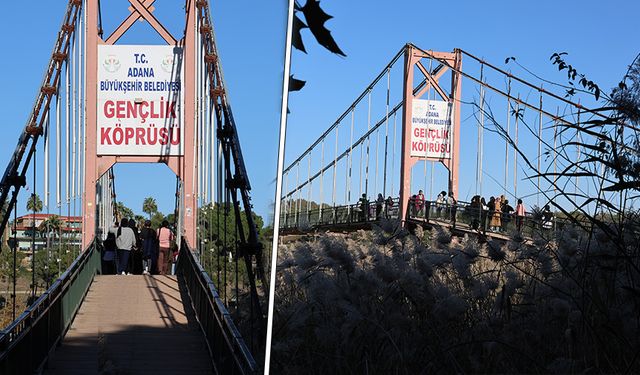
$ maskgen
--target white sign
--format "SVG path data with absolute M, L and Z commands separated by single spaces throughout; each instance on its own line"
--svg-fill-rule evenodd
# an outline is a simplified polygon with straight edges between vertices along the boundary
M 97 155 L 184 155 L 184 125 L 182 81 L 184 74 L 184 67 L 182 63 L 183 49 L 171 46 L 149 45 L 100 45 L 98 49 L 97 134 Z
M 452 105 L 444 101 L 439 101 L 419 99 L 414 99 L 412 103 L 412 117 L 410 153 L 412 157 L 447 159 L 451 158 L 452 126 Z

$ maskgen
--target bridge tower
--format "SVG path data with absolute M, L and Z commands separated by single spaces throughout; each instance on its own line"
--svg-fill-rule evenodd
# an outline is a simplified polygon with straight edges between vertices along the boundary
M 152 13 L 154 0 L 129 0 L 131 14 L 105 39 L 99 24 L 99 0 L 86 0 L 86 122 L 86 174 L 84 179 L 83 216 L 84 226 L 82 242 L 84 249 L 90 244 L 95 233 L 96 221 L 96 183 L 115 163 L 164 163 L 180 178 L 183 233 L 190 248 L 195 248 L 197 207 L 195 178 L 199 167 L 194 154 L 196 98 L 194 93 L 196 85 L 196 0 L 187 0 L 185 9 L 186 19 L 185 35 L 175 38 Z M 138 19 L 146 21 L 166 42 L 166 46 L 121 46 L 116 43 Z M 163 77 L 169 78 L 171 88 L 149 86 L 152 80 L 161 81 Z M 127 92 L 117 84 L 126 84 Z M 169 140 L 160 143 L 159 138 Z
M 457 49 L 450 53 L 444 52 L 424 51 L 408 43 L 405 49 L 403 99 L 400 183 L 400 216 L 404 222 L 407 215 L 409 200 L 412 195 L 411 188 L 411 174 L 413 166 L 420 160 L 441 162 L 449 171 L 448 193 L 453 193 L 453 198 L 458 199 L 458 181 L 460 136 L 461 80 L 462 63 L 461 52 Z M 428 148 L 431 144 L 421 140 L 428 140 L 430 131 L 435 128 L 447 134 L 441 133 L 433 137 L 444 138 L 439 145 L 444 146 L 446 150 L 436 150 Z M 433 123 L 424 123 L 435 117 L 430 112 L 444 113 L 447 121 L 444 125 L 432 127 Z M 442 63 L 435 70 L 423 65 L 421 59 L 435 59 Z M 415 85 L 414 74 L 417 71 L 425 77 L 425 85 Z M 431 89 L 436 92 L 439 100 L 424 100 L 424 95 Z M 448 71 L 449 89 L 445 90 L 446 79 L 444 77 Z M 432 200 L 433 196 L 426 199 Z

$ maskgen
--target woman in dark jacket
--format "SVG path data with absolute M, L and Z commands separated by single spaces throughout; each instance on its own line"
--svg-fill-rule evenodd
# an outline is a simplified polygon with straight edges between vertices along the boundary
M 144 224 L 144 226 L 140 233 L 141 246 L 142 250 L 143 266 L 143 274 L 147 275 L 149 274 L 156 273 L 155 268 L 157 262 L 156 261 L 158 255 L 157 242 L 157 237 L 155 231 L 151 227 L 151 223 L 148 219 Z

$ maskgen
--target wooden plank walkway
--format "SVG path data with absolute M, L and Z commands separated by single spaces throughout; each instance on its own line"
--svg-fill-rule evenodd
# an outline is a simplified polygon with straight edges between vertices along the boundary
M 119 374 L 209 374 L 213 372 L 210 358 L 205 341 L 190 305 L 189 298 L 179 285 L 175 276 L 105 275 L 96 277 L 75 319 L 62 344 L 55 352 L 49 362 L 44 374 Z

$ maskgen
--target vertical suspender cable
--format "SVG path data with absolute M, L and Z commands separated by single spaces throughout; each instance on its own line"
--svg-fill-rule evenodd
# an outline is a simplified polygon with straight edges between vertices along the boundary
M 199 113 L 202 130 L 201 138 L 202 150 L 201 168 L 202 170 L 202 205 L 206 204 L 208 192 L 208 182 L 207 184 L 208 173 L 207 169 L 208 163 L 207 157 L 208 147 L 208 138 L 209 140 L 208 128 L 205 120 L 206 118 L 206 106 L 205 102 L 206 92 L 206 78 L 205 73 L 206 65 L 204 61 L 204 44 L 201 45 L 200 61 L 201 67 L 200 80 L 198 84 L 200 88 L 200 104 Z
M 559 116 L 559 107 L 557 107 L 556 113 L 556 117 L 554 120 L 554 146 L 553 165 L 554 177 L 553 181 L 554 197 L 555 197 L 557 190 L 556 192 L 557 186 L 557 152 L 557 124 Z
M 76 150 L 77 134 L 76 136 L 77 119 L 76 115 L 77 107 L 77 90 L 78 84 L 77 80 L 78 62 L 76 56 L 78 45 L 77 33 L 74 33 L 73 48 L 71 56 L 72 56 L 72 109 L 71 113 L 72 117 L 71 132 L 72 141 L 71 146 L 72 157 L 71 162 L 72 166 L 70 178 L 71 188 L 71 198 L 73 205 L 73 214 L 75 217 L 76 211 L 75 201 L 76 197 Z
M 333 168 L 333 177 L 332 198 L 332 206 L 335 207 L 336 205 L 336 188 L 337 166 L 338 147 L 339 131 L 339 126 L 337 126 L 336 129 L 336 137 L 335 144 Z
M 211 186 L 210 190 L 211 198 L 211 202 L 214 203 L 215 197 L 216 178 L 220 178 L 220 176 L 216 176 L 215 169 L 214 169 L 216 153 L 216 128 L 214 125 L 213 113 L 214 107 L 212 104 L 211 90 L 212 88 L 210 83 L 207 91 L 208 95 L 208 112 L 209 126 L 211 127 L 210 138 L 210 154 Z M 210 81 L 207 79 L 208 83 Z
M 201 201 L 202 183 L 202 174 L 203 170 L 202 165 L 202 129 L 200 109 L 201 105 L 201 69 L 202 61 L 201 57 L 202 47 L 202 42 L 199 24 L 196 31 L 196 44 L 195 48 L 196 56 L 196 82 L 195 86 L 196 90 L 195 113 L 196 119 L 196 136 L 197 158 L 198 173 L 197 176 L 197 204 L 199 205 Z M 200 241 L 197 239 L 197 246 L 200 252 L 201 250 Z M 197 219 L 200 220 L 199 214 Z
M 32 299 L 30 305 L 35 302 L 36 290 L 36 282 L 35 275 L 36 271 L 35 262 L 35 251 L 36 229 L 36 206 L 37 208 L 36 199 L 36 194 L 37 182 L 36 178 L 37 160 L 37 148 L 34 148 L 33 159 L 33 188 L 31 196 L 32 204 L 32 220 L 31 224 L 32 228 L 31 258 L 32 278 L 32 294 L 31 292 Z
M 208 193 L 208 159 L 207 155 L 208 149 L 208 140 L 209 138 L 208 127 L 205 120 L 206 118 L 206 106 L 205 102 L 206 98 L 206 65 L 204 61 L 204 43 L 201 43 L 201 52 L 200 56 L 201 64 L 201 79 L 199 83 L 200 89 L 201 90 L 200 101 L 201 102 L 199 111 L 202 125 L 202 155 L 201 168 L 203 171 L 203 185 L 202 189 L 203 200 L 203 204 L 206 204 Z
M 390 92 L 390 66 L 387 70 L 387 80 L 386 103 L 385 126 L 385 137 L 384 152 L 383 175 L 383 190 L 382 194 L 385 199 L 387 195 L 386 191 L 387 181 L 387 172 L 388 150 L 389 124 L 389 114 Z
M 324 202 L 323 198 L 324 179 L 323 181 L 324 172 L 324 168 L 321 168 L 320 177 L 319 198 L 319 217 L 321 222 L 322 220 L 322 210 Z M 324 154 L 325 140 L 323 137 L 321 144 L 321 166 L 324 166 Z
M 322 145 L 320 145 L 320 193 L 319 191 L 320 198 L 318 202 L 318 217 L 322 219 L 322 205 L 324 202 L 324 137 L 322 140 Z
M 286 193 L 282 195 L 281 200 L 281 205 L 283 205 L 283 210 L 284 214 L 281 213 L 281 220 L 283 219 L 285 220 L 284 224 L 287 228 L 289 223 L 290 209 L 290 203 L 291 199 L 289 198 L 288 183 L 289 174 L 288 172 L 283 174 L 283 180 L 284 190 Z
M 284 226 L 286 227 L 288 224 L 288 216 L 290 212 L 290 210 L 289 203 L 291 199 L 287 199 L 288 193 L 289 193 L 288 188 L 288 181 L 289 173 L 288 171 L 284 174 L 283 178 L 284 182 L 284 190 L 282 191 L 287 192 L 282 196 L 281 201 L 281 207 L 285 207 L 284 208 L 283 210 L 284 214 L 282 217 L 284 218 Z
M 312 156 L 313 150 L 310 150 L 308 157 L 308 166 L 307 187 L 307 194 L 306 211 L 307 219 L 309 216 L 310 207 L 312 190 L 311 187 L 311 168 Z
M 366 155 L 365 178 L 365 188 L 364 192 L 369 200 L 368 187 L 369 168 L 370 154 L 370 134 L 367 137 Z M 369 131 L 371 127 L 371 88 L 369 88 L 368 97 L 368 114 L 367 127 L 367 131 Z
M 15 205 L 13 211 L 14 215 L 13 228 L 13 237 L 14 245 L 12 250 L 13 254 L 13 278 L 12 287 L 13 285 L 12 294 L 12 321 L 15 321 L 16 317 L 16 290 L 17 274 L 16 276 L 17 268 L 17 250 L 18 246 L 17 237 L 17 208 Z M 17 187 L 14 187 L 14 191 L 13 194 L 17 194 Z
M 541 183 L 540 176 L 541 172 L 541 167 L 542 133 L 543 120 L 542 113 L 543 101 L 542 92 L 541 90 L 539 98 L 539 116 L 538 139 L 538 160 L 537 167 L 538 171 L 537 172 L 538 176 L 537 177 L 537 181 L 538 189 L 536 194 L 537 200 L 537 206 L 540 207 L 540 199 Z
M 210 203 L 213 199 L 213 184 L 214 174 L 212 173 L 213 157 L 213 153 L 212 151 L 215 139 L 214 136 L 214 129 L 212 125 L 213 124 L 211 114 L 212 107 L 211 104 L 211 91 L 210 82 L 207 76 L 207 70 L 205 70 L 205 103 L 206 125 L 208 130 L 207 167 L 207 171 L 208 175 L 207 182 L 207 196 Z
M 194 134 L 193 155 L 193 164 L 194 168 L 198 169 L 198 149 L 197 128 L 198 120 L 197 111 L 194 111 L 193 116 L 195 129 Z M 200 23 L 200 17 L 196 17 L 196 22 L 194 22 L 194 26 L 195 40 L 196 46 L 199 46 L 200 35 L 199 31 Z M 196 173 L 194 173 L 192 179 L 192 192 L 187 192 L 187 196 L 190 193 L 192 196 L 196 196 L 197 186 L 199 182 L 199 175 Z M 199 48 L 194 49 L 196 53 L 196 57 L 193 68 L 198 72 L 199 62 L 197 55 L 199 52 Z M 193 94 L 196 99 L 198 96 L 198 84 L 194 85 Z M 197 99 L 195 105 L 197 106 Z
M 297 198 L 296 207 L 296 225 L 297 227 L 299 223 L 300 205 L 300 199 L 301 189 L 299 188 L 300 184 L 300 162 L 298 162 L 297 165 L 296 187 Z
M 482 96 L 483 86 L 482 84 L 483 80 L 483 65 L 481 62 L 480 69 L 480 82 L 481 80 L 480 89 L 480 101 L 479 112 L 477 130 L 477 151 L 476 170 L 475 193 L 478 196 L 479 188 L 479 183 L 481 171 L 480 163 L 481 163 L 480 159 L 481 149 L 481 131 L 483 124 L 480 118 L 483 110 Z
M 397 136 L 397 112 L 398 111 L 394 112 L 393 131 L 392 153 L 391 170 L 391 188 L 390 195 L 395 196 L 394 184 L 395 178 L 395 160 Z
M 61 205 L 61 178 L 60 171 L 61 161 L 61 109 L 60 107 L 61 103 L 60 98 L 61 90 L 61 86 L 59 83 L 58 85 L 56 97 L 56 126 L 55 130 L 56 134 L 56 161 L 55 165 L 56 175 L 56 204 L 59 209 Z M 61 60 L 58 64 L 62 65 Z
M 82 31 L 85 35 L 84 39 L 83 67 L 83 75 L 82 73 L 83 80 L 82 84 L 83 90 L 82 122 L 82 144 L 83 146 L 81 150 L 82 154 L 82 169 L 81 167 L 82 179 L 80 180 L 81 186 L 81 197 L 84 197 L 85 192 L 83 183 L 86 178 L 86 129 L 87 125 L 86 120 L 87 96 L 86 85 L 87 49 L 87 23 L 86 0 L 83 0 L 83 26 Z M 84 211 L 86 208 L 83 200 L 82 199 L 81 210 L 81 214 L 84 215 Z M 105 224 L 105 229 L 108 229 L 108 224 Z M 110 189 L 108 192 L 109 196 L 111 195 Z M 84 227 L 84 221 L 83 223 L 83 229 Z
M 202 82 L 204 92 L 203 97 L 203 121 L 205 129 L 205 136 L 206 134 L 205 143 L 205 172 L 206 176 L 205 181 L 205 203 L 209 203 L 210 189 L 210 184 L 211 178 L 210 167 L 211 163 L 210 152 L 211 147 L 210 143 L 211 135 L 211 130 L 210 123 L 206 120 L 208 119 L 209 103 L 209 95 L 208 84 L 209 80 L 207 78 L 207 67 L 206 62 L 203 65 L 203 84 Z M 203 59 L 206 52 L 203 49 Z
M 82 18 L 80 15 L 77 22 L 78 24 L 78 37 L 77 56 L 78 60 L 77 64 L 77 71 L 78 75 L 77 82 L 77 129 L 76 133 L 77 137 L 76 147 L 77 149 L 76 155 L 77 159 L 76 170 L 76 199 L 80 202 L 81 193 L 80 192 L 80 188 L 82 161 L 81 147 L 82 141 L 82 133 L 83 103 L 82 99 L 83 95 L 83 82 L 82 78 L 83 74 L 83 25 Z M 80 213 L 82 210 L 81 204 L 78 208 Z
M 201 196 L 203 179 L 202 176 L 203 170 L 202 163 L 203 159 L 202 154 L 202 137 L 201 94 L 201 84 L 202 80 L 201 76 L 202 72 L 201 69 L 202 61 L 201 57 L 202 51 L 202 40 L 200 31 L 200 27 L 198 27 L 196 33 L 196 46 L 195 50 L 196 54 L 196 96 L 195 109 L 196 123 L 197 131 L 196 129 L 197 164 L 198 168 L 197 181 L 197 200 L 198 204 L 201 203 Z M 198 243 L 198 248 L 199 247 L 199 240 Z
M 480 81 L 484 83 L 481 85 L 480 98 L 480 105 L 481 109 L 480 118 L 480 123 L 481 121 L 479 132 L 480 130 L 479 149 L 480 149 L 479 156 L 479 168 L 478 179 L 479 191 L 478 193 L 481 197 L 483 193 L 483 171 L 484 137 L 485 113 L 484 111 L 485 95 L 484 79 Z
M 379 127 L 376 131 L 376 139 L 375 164 L 374 185 L 374 191 L 373 196 L 376 197 L 379 192 L 378 186 L 379 164 L 379 151 L 380 135 L 380 131 Z
M 506 195 L 507 183 L 508 179 L 509 159 L 509 145 L 508 147 L 509 141 L 510 126 L 511 108 L 510 100 L 511 84 L 511 78 L 508 79 L 507 100 L 508 107 L 507 114 L 507 125 L 505 143 L 505 162 L 504 179 L 504 183 L 503 190 Z
M 351 193 L 352 171 L 352 162 L 353 140 L 354 123 L 355 115 L 354 110 L 356 109 L 352 107 L 351 119 L 350 136 L 350 141 L 348 161 L 348 168 L 347 191 L 347 203 L 351 204 Z
M 70 197 L 70 186 L 69 182 L 70 178 L 70 133 L 71 99 L 71 82 L 70 78 L 71 68 L 71 55 L 68 55 L 65 73 L 66 84 L 65 99 L 66 103 L 65 120 L 65 197 L 66 203 L 69 209 Z
M 575 167 L 576 172 L 579 172 L 578 164 L 577 164 L 580 160 L 580 148 L 581 134 L 579 130 L 579 129 L 581 125 L 580 121 L 581 113 L 580 103 L 578 103 L 579 107 L 578 108 L 577 118 L 576 137 L 576 169 Z M 579 188 L 579 175 L 576 175 L 575 184 L 575 191 L 576 195 Z
M 518 93 L 518 101 L 516 105 L 515 124 L 515 135 L 514 158 L 514 163 L 513 161 L 514 173 L 513 177 L 514 179 L 514 196 L 518 197 L 517 196 L 517 170 L 518 148 L 518 125 L 520 113 L 520 96 Z
M 363 158 L 364 158 L 363 154 L 364 148 L 363 150 L 363 145 L 362 143 L 358 146 L 360 146 L 360 153 L 359 180 L 359 197 L 361 197 L 363 193 L 363 187 L 362 189 L 363 179 Z
M 43 175 L 44 183 L 43 181 L 44 197 L 44 205 L 47 210 L 47 214 L 49 211 L 49 169 L 50 147 L 49 133 L 50 127 L 50 117 L 51 107 L 49 107 L 49 111 L 45 115 L 44 142 L 44 171 Z

